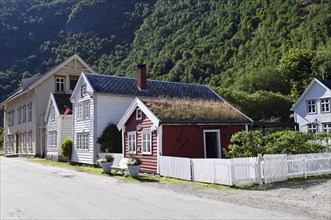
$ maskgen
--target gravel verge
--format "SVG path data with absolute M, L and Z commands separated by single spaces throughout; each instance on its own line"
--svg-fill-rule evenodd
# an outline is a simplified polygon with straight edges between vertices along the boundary
M 313 219 L 331 219 L 331 175 L 326 176 L 310 177 L 306 180 L 298 180 L 269 184 L 261 186 L 256 185 L 250 186 L 243 186 L 220 189 L 205 186 L 209 184 L 201 184 L 186 182 L 182 183 L 162 182 L 147 183 L 152 186 L 175 191 L 175 192 L 180 193 L 187 194 L 203 198 L 225 202 L 252 207 L 257 208 L 284 212 L 306 217 Z

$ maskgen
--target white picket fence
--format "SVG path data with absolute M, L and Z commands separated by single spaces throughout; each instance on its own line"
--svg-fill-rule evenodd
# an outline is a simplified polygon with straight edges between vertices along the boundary
M 261 184 L 264 182 L 269 183 L 286 180 L 293 177 L 304 176 L 326 173 L 331 173 L 331 153 L 323 153 L 319 154 L 281 155 L 264 155 L 264 157 L 237 158 L 231 159 L 195 159 L 174 157 L 160 156 L 160 175 L 182 179 L 210 183 L 215 183 L 227 185 L 233 185 L 242 183 L 255 182 Z
M 287 157 L 288 173 L 288 177 L 290 178 L 303 176 L 307 177 L 308 176 L 319 174 L 327 173 L 331 173 L 331 153 L 322 153 L 318 154 L 308 154 L 288 155 Z

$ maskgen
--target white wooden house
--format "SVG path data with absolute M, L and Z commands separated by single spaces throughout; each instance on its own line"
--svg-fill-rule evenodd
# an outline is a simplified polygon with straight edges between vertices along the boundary
M 299 130 L 305 132 L 313 133 L 320 132 L 327 132 L 331 133 L 331 80 L 327 79 L 320 79 L 314 78 L 297 101 L 290 110 L 294 112 L 294 119 L 299 125 Z
M 35 155 L 44 156 L 46 151 L 46 137 L 45 116 L 50 94 L 50 93 L 63 94 L 71 94 L 82 71 L 86 71 L 93 72 L 93 70 L 76 54 L 43 75 L 22 80 L 21 84 L 16 93 L 13 94 L 0 104 L 0 106 L 4 111 L 4 146 L 3 153 L 6 155 Z
M 61 149 L 61 145 L 65 139 L 72 136 L 72 105 L 70 101 L 70 94 L 55 94 L 51 93 L 49 100 L 45 117 L 47 139 L 46 142 L 46 158 L 54 160 L 62 161 L 66 159 L 62 156 Z
M 153 80 L 147 80 L 147 74 L 145 65 L 138 65 L 137 70 L 137 79 L 133 78 L 120 77 L 116 76 L 82 73 L 79 79 L 76 87 L 70 99 L 73 104 L 73 144 L 72 161 L 80 163 L 95 164 L 97 156 L 100 152 L 100 147 L 97 143 L 97 138 L 101 136 L 107 124 L 111 122 L 117 124 L 125 113 L 132 102 L 137 97 L 147 97 L 154 98 L 163 97 L 193 99 L 199 99 L 223 101 L 225 100 L 215 93 L 212 89 L 205 85 L 200 85 L 172 82 L 168 82 Z

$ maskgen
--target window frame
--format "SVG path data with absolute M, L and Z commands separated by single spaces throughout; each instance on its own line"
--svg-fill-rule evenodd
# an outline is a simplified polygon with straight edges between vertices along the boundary
M 29 103 L 28 106 L 28 121 L 32 121 L 32 103 Z
M 76 110 L 77 115 L 76 117 L 78 121 L 90 119 L 90 100 L 84 100 L 86 101 L 82 101 L 78 103 L 77 104 L 77 108 L 76 106 L 77 112 Z
M 17 109 L 18 113 L 18 117 L 17 115 L 18 119 L 18 124 L 21 124 L 22 120 L 22 108 L 20 107 Z
M 88 132 L 79 132 L 78 134 L 77 132 L 76 141 L 76 149 L 79 150 L 83 150 L 88 151 L 89 149 L 89 139 L 90 133 Z
M 310 100 L 306 100 L 307 112 L 309 114 L 317 114 L 317 104 L 316 99 L 308 99 Z M 314 111 L 312 111 L 310 110 L 314 109 Z M 313 100 L 314 104 L 312 102 Z
M 143 117 L 143 113 L 141 109 L 137 108 L 136 111 L 136 120 L 142 120 Z
M 310 134 L 314 134 L 318 132 L 318 124 L 316 123 L 309 123 L 311 124 L 307 124 L 307 132 Z
M 330 113 L 330 106 L 331 108 L 330 103 L 330 98 L 321 98 L 320 101 L 320 109 L 321 107 L 320 112 L 323 113 Z M 329 110 L 324 110 L 322 109 L 326 108 Z M 324 102 L 327 101 L 326 103 Z
M 26 109 L 26 105 L 23 105 L 22 108 L 22 115 L 23 113 L 22 117 L 23 115 L 22 119 L 22 123 L 26 123 L 27 120 L 25 119 L 27 119 L 26 115 L 27 117 L 26 113 L 27 113 Z
M 127 135 L 127 144 L 128 150 L 127 148 L 128 153 L 138 154 L 137 153 L 137 135 L 135 131 L 131 131 L 133 132 L 128 132 Z M 130 136 L 131 136 L 135 137 L 131 139 Z M 130 145 L 134 143 L 134 146 Z M 134 149 L 134 150 L 132 149 L 133 147 Z
M 64 93 L 65 91 L 65 77 L 63 76 L 56 76 L 55 79 L 55 92 Z
M 80 85 L 80 90 L 81 96 L 82 98 L 85 97 L 86 93 L 87 95 L 87 85 L 88 84 L 84 83 Z
M 141 134 L 141 153 L 144 155 L 152 155 L 153 150 L 151 149 L 153 149 L 152 142 L 152 132 L 150 131 L 142 131 Z M 150 151 L 147 151 L 147 145 L 149 142 Z M 146 134 L 146 137 L 149 136 L 149 139 L 144 139 L 144 137 Z M 145 150 L 144 148 L 145 146 Z
M 14 110 L 10 111 L 7 113 L 8 120 L 7 123 L 8 127 L 11 126 L 15 125 L 14 124 Z
M 57 131 L 55 130 L 51 130 L 53 131 L 49 131 L 48 134 L 48 141 L 47 148 L 50 149 L 56 149 L 57 147 Z
M 50 108 L 49 119 L 49 121 L 55 121 L 55 107 L 53 104 Z
M 322 123 L 322 131 L 324 132 L 331 133 L 331 122 L 327 123 Z

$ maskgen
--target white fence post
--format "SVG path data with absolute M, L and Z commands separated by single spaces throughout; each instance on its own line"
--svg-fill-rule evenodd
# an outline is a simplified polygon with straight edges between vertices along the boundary
M 262 154 L 258 154 L 257 166 L 255 170 L 256 170 L 257 174 L 256 177 L 257 175 L 257 180 L 258 184 L 263 185 L 262 176 L 262 169 L 263 171 L 262 164 Z
M 306 164 L 306 155 L 304 155 L 303 160 L 303 170 L 305 179 L 307 179 L 307 175 Z

